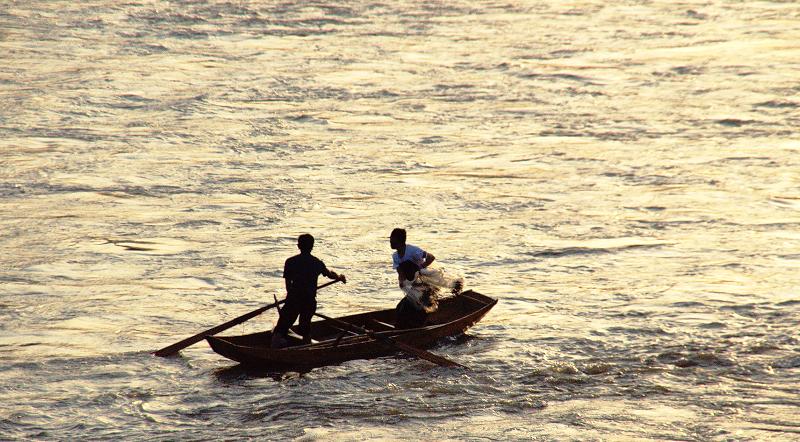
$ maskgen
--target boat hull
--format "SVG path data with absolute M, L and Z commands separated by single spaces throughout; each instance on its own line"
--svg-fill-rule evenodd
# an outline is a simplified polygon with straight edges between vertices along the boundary
M 315 343 L 308 345 L 296 345 L 280 349 L 270 349 L 271 331 L 246 335 L 221 337 L 213 336 L 205 338 L 213 350 L 224 357 L 240 363 L 248 368 L 269 371 L 301 370 L 335 364 L 356 359 L 369 359 L 398 353 L 397 348 L 383 341 L 364 334 L 347 333 L 331 320 L 312 321 L 311 336 Z M 429 316 L 427 326 L 410 329 L 394 329 L 395 309 L 389 309 L 341 317 L 336 319 L 376 331 L 377 335 L 401 342 L 419 348 L 429 348 L 441 339 L 459 335 L 485 316 L 498 301 L 473 291 L 467 291 L 458 296 L 442 300 L 437 311 Z M 289 338 L 295 344 L 302 344 L 299 340 Z

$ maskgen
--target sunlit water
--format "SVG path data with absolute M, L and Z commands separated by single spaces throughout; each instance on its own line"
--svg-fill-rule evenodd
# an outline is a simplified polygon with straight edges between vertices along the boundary
M 3 2 L 0 14 L 0 439 L 370 439 L 563 440 L 567 439 L 792 440 L 800 439 L 800 135 L 800 4 L 791 1 L 347 2 L 285 2 L 167 1 L 95 2 Z M 434 351 L 471 367 L 470 371 L 439 368 L 411 358 L 381 358 L 268 378 L 247 375 L 200 343 L 167 360 L 150 352 L 272 301 L 283 293 L 282 266 L 303 231 L 317 236 L 315 254 L 350 280 L 319 291 L 320 312 L 338 315 L 394 306 L 401 295 L 390 267 L 389 231 L 398 225 L 409 229 L 409 241 L 435 254 L 442 265 L 465 276 L 468 287 L 501 300 L 464 338 L 442 343 Z M 252 332 L 271 328 L 277 314 L 269 312 L 228 332 Z

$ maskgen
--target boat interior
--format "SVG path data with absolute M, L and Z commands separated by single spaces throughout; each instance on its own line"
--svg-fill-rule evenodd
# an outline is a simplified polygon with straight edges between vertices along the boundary
M 429 314 L 424 327 L 430 327 L 451 322 L 495 302 L 495 300 L 475 292 L 468 290 L 459 295 L 440 300 L 438 310 Z M 396 318 L 395 308 L 369 312 L 335 318 L 377 333 L 396 334 L 399 330 L 395 328 Z M 311 330 L 312 346 L 316 346 L 323 342 L 331 342 L 338 343 L 340 339 L 359 337 L 370 339 L 367 335 L 355 329 L 350 328 L 326 319 L 322 319 L 311 322 Z M 268 346 L 272 336 L 272 331 L 266 331 L 245 335 L 220 337 L 233 344 L 250 347 L 261 347 Z M 296 334 L 296 325 L 289 330 L 288 343 L 291 348 L 296 348 L 304 346 L 301 337 Z

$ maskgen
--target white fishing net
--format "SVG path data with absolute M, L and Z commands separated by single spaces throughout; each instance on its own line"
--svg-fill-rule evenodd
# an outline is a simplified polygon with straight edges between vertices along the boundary
M 460 294 L 464 284 L 463 278 L 459 276 L 450 274 L 440 267 L 428 267 L 417 271 L 413 280 L 404 279 L 401 287 L 407 299 L 419 310 L 428 313 L 436 311 L 438 307 L 438 300 Z

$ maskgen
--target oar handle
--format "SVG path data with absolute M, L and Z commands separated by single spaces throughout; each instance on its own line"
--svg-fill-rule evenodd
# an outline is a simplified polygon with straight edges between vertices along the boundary
M 329 286 L 336 283 L 340 281 L 340 279 L 335 279 L 335 280 L 322 284 L 317 287 L 318 290 L 325 287 Z

